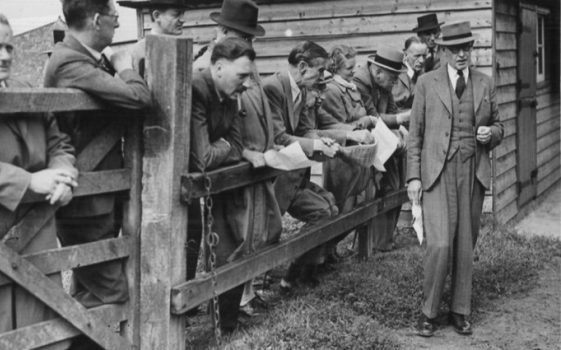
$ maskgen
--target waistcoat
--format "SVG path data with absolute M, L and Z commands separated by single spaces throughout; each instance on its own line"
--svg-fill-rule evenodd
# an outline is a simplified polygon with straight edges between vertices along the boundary
M 450 160 L 459 150 L 461 159 L 464 162 L 474 155 L 476 147 L 475 134 L 475 126 L 474 103 L 473 89 L 471 79 L 469 79 L 461 99 L 458 99 L 455 92 L 452 88 L 452 84 L 450 82 L 449 87 L 452 99 L 452 130 L 447 160 Z

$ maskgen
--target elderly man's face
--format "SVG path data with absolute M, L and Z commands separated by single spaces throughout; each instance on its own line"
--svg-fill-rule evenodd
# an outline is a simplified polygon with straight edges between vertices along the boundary
M 419 72 L 423 69 L 425 65 L 425 61 L 427 53 L 427 48 L 426 44 L 420 43 L 412 43 L 409 47 L 405 52 L 404 58 L 407 63 L 414 71 Z
M 4 24 L 0 24 L 0 81 L 6 80 L 10 77 L 12 61 L 13 49 L 13 45 L 12 41 L 14 36 L 10 27 Z
M 398 72 L 394 72 L 377 66 L 371 63 L 370 67 L 371 73 L 377 85 L 381 86 L 385 90 L 391 92 L 393 88 L 393 86 L 397 83 L 399 74 Z
M 157 10 L 153 12 L 154 20 L 156 24 L 162 32 L 163 34 L 172 35 L 181 35 L 183 31 L 184 17 L 185 11 L 180 9 L 166 9 L 164 10 Z
M 471 54 L 473 46 L 473 41 L 465 44 L 450 46 L 445 46 L 443 50 L 444 56 L 445 61 L 449 63 L 451 67 L 457 70 L 462 70 L 469 67 L 471 60 Z
M 224 98 L 235 99 L 244 91 L 250 87 L 250 79 L 252 72 L 252 61 L 246 56 L 242 56 L 235 60 L 231 61 L 224 59 L 220 59 L 215 63 L 216 73 L 216 84 L 218 89 Z

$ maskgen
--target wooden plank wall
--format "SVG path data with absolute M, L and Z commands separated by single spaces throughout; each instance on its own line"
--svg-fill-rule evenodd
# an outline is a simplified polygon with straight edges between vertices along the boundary
M 538 182 L 537 187 L 537 195 L 539 196 L 543 194 L 554 184 L 561 178 L 561 149 L 560 138 L 561 134 L 560 119 L 560 101 L 559 94 L 551 92 L 551 88 L 548 86 L 538 90 L 537 95 L 537 100 L 538 104 L 537 109 L 537 159 L 538 173 L 537 178 Z
M 405 40 L 414 34 L 411 30 L 416 24 L 416 17 L 431 12 L 436 12 L 440 21 L 449 21 L 470 20 L 475 32 L 480 35 L 474 55 L 474 62 L 487 73 L 491 75 L 492 55 L 492 0 L 387 0 L 383 1 L 361 0 L 340 0 L 308 1 L 275 3 L 262 1 L 260 5 L 259 19 L 267 33 L 265 37 L 256 39 L 255 46 L 258 56 L 257 62 L 259 70 L 262 74 L 269 74 L 285 69 L 287 63 L 286 59 L 291 48 L 301 40 L 314 40 L 329 50 L 334 44 L 343 44 L 352 45 L 359 53 L 359 63 L 364 62 L 366 56 L 375 52 L 384 43 L 401 49 Z M 209 19 L 209 12 L 220 10 L 218 7 L 186 11 L 185 35 L 193 38 L 195 46 L 201 47 L 213 39 L 216 23 Z M 150 16 L 146 14 L 144 18 L 146 31 L 151 26 Z
M 504 125 L 504 138 L 502 142 L 494 151 L 494 191 L 495 199 L 493 203 L 495 216 L 498 221 L 504 223 L 514 217 L 518 213 L 517 198 L 518 194 L 516 185 L 517 179 L 517 155 L 516 150 L 517 118 L 517 91 L 516 87 L 517 77 L 517 2 L 506 0 L 497 0 L 495 6 L 495 67 L 494 76 L 497 87 L 497 95 L 501 118 Z

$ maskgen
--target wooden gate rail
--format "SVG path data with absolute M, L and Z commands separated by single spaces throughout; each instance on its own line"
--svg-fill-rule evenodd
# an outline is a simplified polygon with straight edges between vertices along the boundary
M 364 204 L 347 213 L 342 214 L 334 218 L 318 224 L 306 231 L 278 244 L 259 251 L 249 256 L 216 269 L 217 279 L 216 292 L 220 294 L 277 266 L 294 259 L 306 252 L 357 226 L 370 220 L 375 216 L 397 207 L 407 200 L 407 191 L 403 189 L 379 199 Z M 194 280 L 182 283 L 174 287 L 171 294 L 172 304 L 171 312 L 175 314 L 181 314 L 211 298 L 214 290 L 211 276 L 207 274 Z
M 11 228 L 0 243 L 0 286 L 15 283 L 25 289 L 52 309 L 62 317 L 20 328 L 0 334 L 0 348 L 31 349 L 56 343 L 83 333 L 106 349 L 132 349 L 132 343 L 138 344 L 138 330 L 131 329 L 137 322 L 138 311 L 131 308 L 138 299 L 137 294 L 138 288 L 130 288 L 131 302 L 120 305 L 106 305 L 87 310 L 47 276 L 67 270 L 113 260 L 134 257 L 127 265 L 127 274 L 132 281 L 131 286 L 137 286 L 138 272 L 137 254 L 140 222 L 140 190 L 141 166 L 140 123 L 138 112 L 123 113 L 123 117 L 132 116 L 127 130 L 121 125 L 110 126 L 91 141 L 77 157 L 76 166 L 80 171 L 78 180 L 79 186 L 74 192 L 74 198 L 98 194 L 129 191 L 129 200 L 125 206 L 122 237 L 23 255 L 18 253 L 31 241 L 44 224 L 54 216 L 57 208 L 46 203 L 41 196 L 26 198 L 23 203 L 36 203 L 23 219 Z M 106 109 L 100 102 L 83 92 L 73 89 L 35 88 L 19 88 L 15 89 L 3 89 L 0 93 L 0 116 L 19 113 L 22 118 L 33 113 L 68 112 Z M 125 135 L 125 168 L 100 171 L 92 171 Z

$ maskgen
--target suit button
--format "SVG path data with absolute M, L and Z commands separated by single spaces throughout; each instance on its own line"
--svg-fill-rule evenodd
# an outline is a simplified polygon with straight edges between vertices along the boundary
M 445 136 L 448 137 L 449 135 L 449 133 L 447 132 L 445 132 Z

